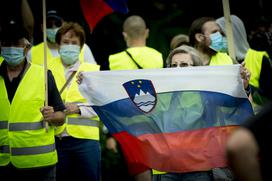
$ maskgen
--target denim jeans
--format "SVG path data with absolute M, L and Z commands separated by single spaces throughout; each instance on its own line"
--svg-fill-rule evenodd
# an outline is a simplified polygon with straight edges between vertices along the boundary
M 11 164 L 10 164 L 6 166 L 0 166 L 0 180 L 3 181 L 23 180 L 32 181 L 55 181 L 56 179 L 56 167 L 55 165 L 43 167 L 35 168 L 19 169 L 15 167 Z
M 56 173 L 58 181 L 68 181 L 72 180 L 79 181 L 99 181 L 100 177 L 101 157 L 100 144 L 98 141 L 86 139 L 81 139 L 75 138 L 68 136 L 70 137 L 65 137 L 61 139 L 56 138 L 56 146 L 58 154 L 57 172 Z
M 204 171 L 202 172 L 198 172 L 180 173 L 175 173 L 157 174 L 152 176 L 152 180 L 155 181 L 213 181 L 213 176 L 211 171 Z

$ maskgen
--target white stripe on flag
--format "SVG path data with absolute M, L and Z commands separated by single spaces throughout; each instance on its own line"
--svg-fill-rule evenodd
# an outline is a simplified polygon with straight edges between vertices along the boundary
M 240 65 L 228 65 L 226 66 L 201 66 L 197 67 L 175 68 L 149 69 L 134 70 L 87 72 L 82 73 L 84 77 L 82 83 L 78 86 L 83 96 L 88 100 L 90 104 L 99 106 L 107 104 L 111 102 L 129 97 L 122 84 L 129 81 L 137 79 L 146 79 L 151 80 L 157 93 L 192 90 L 201 91 L 209 91 L 223 93 L 235 97 L 246 98 L 247 96 L 243 88 L 242 80 L 240 74 Z

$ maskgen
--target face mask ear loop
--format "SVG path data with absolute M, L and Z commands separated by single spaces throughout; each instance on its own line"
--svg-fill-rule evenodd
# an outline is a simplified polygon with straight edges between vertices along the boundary
M 32 45 L 25 37 L 24 39 L 24 45 L 25 43 L 24 50 L 24 51 L 25 56 L 30 49 Z

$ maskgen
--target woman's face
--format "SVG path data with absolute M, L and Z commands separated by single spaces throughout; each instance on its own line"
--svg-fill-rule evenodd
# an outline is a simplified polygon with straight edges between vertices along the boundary
M 175 54 L 172 58 L 171 65 L 171 67 L 184 67 L 193 66 L 193 61 L 191 55 L 187 53 L 179 53 Z
M 76 37 L 76 34 L 71 30 L 69 31 L 61 37 L 60 45 L 64 45 L 67 44 L 65 45 L 69 44 L 76 45 L 80 46 L 80 39 L 77 35 Z

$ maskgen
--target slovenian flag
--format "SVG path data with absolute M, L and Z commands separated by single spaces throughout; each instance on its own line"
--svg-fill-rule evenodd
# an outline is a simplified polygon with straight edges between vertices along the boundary
M 253 114 L 251 105 L 243 88 L 239 65 L 232 65 L 228 66 L 210 66 L 179 68 L 151 69 L 122 71 L 111 71 L 91 72 L 83 73 L 83 82 L 79 87 L 82 94 L 90 103 L 110 132 L 118 141 L 126 158 L 129 167 L 130 173 L 136 174 L 150 168 L 162 171 L 173 172 L 180 172 L 203 171 L 213 168 L 226 167 L 227 165 L 225 158 L 225 145 L 229 136 L 239 125 Z
M 126 14 L 128 13 L 127 0 L 80 0 L 81 9 L 82 9 L 84 16 L 88 24 L 91 31 L 93 31 L 93 30 L 98 22 L 105 16 L 113 12 L 117 12 L 121 13 Z

